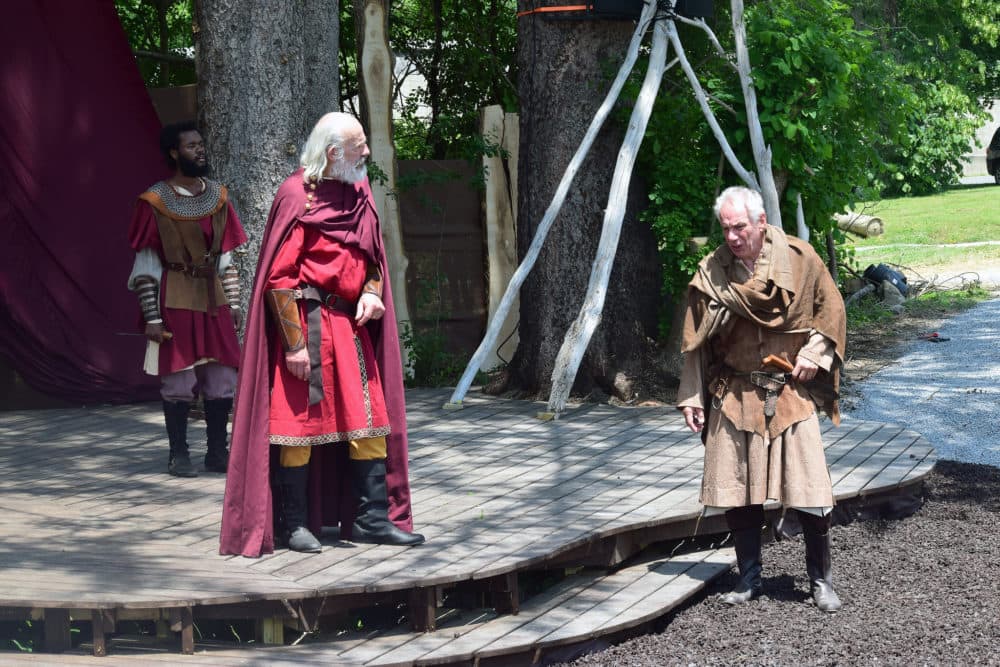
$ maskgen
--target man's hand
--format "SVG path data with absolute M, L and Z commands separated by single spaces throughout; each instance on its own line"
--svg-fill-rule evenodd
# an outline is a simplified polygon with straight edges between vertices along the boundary
M 692 432 L 697 433 L 702 431 L 704 427 L 705 417 L 704 410 L 701 408 L 687 406 L 682 408 L 686 423 L 688 427 Z
M 291 374 L 295 377 L 304 381 L 308 381 L 310 374 L 310 364 L 308 351 L 305 347 L 295 351 L 289 351 L 285 353 L 286 366 Z
M 147 323 L 145 326 L 144 334 L 148 339 L 157 343 L 161 343 L 170 337 L 167 333 L 162 323 Z
M 359 299 L 355 319 L 359 326 L 363 326 L 370 320 L 377 320 L 382 318 L 385 312 L 385 307 L 380 297 L 374 294 L 366 292 L 362 294 Z
M 241 328 L 243 323 L 244 317 L 242 308 L 235 308 L 231 307 L 230 310 L 235 328 L 238 333 Z
M 819 367 L 811 361 L 801 356 L 797 356 L 795 366 L 792 372 L 792 377 L 795 381 L 803 383 L 812 380 L 817 375 Z

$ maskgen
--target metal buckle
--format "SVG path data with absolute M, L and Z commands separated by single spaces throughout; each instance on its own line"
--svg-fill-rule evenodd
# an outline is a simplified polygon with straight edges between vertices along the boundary
M 753 385 L 770 391 L 774 391 L 782 387 L 786 384 L 785 374 L 776 374 L 763 371 L 751 371 L 750 376 L 750 381 Z

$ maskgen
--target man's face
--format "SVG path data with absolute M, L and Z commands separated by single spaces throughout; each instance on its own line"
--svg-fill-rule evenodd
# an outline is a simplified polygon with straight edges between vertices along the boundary
M 345 134 L 342 157 L 333 146 L 327 152 L 328 165 L 327 176 L 348 183 L 356 183 L 362 181 L 367 175 L 366 163 L 370 154 L 363 128 L 358 124 L 349 129 Z
M 207 161 L 204 141 L 200 133 L 196 131 L 187 131 L 180 134 L 178 148 L 170 152 L 176 160 L 179 169 L 184 176 L 193 177 L 199 177 L 207 175 L 211 171 Z
M 766 226 L 766 217 L 763 213 L 757 221 L 750 220 L 744 207 L 727 202 L 721 208 L 719 212 L 720 223 L 726 244 L 735 256 L 742 260 L 751 261 L 756 260 L 762 248 Z

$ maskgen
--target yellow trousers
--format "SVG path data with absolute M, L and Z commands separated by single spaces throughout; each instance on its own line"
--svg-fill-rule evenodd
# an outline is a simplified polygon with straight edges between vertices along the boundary
M 348 441 L 349 455 L 350 460 L 373 460 L 386 458 L 386 440 L 384 436 L 369 438 L 364 438 Z M 302 467 L 309 463 L 312 446 L 281 446 L 280 455 L 280 466 L 284 468 Z

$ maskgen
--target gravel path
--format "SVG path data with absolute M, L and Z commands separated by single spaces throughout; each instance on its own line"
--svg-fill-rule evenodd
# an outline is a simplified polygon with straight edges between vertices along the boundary
M 1000 331 L 1000 302 L 997 298 L 950 319 L 938 332 L 947 342 L 914 341 L 896 362 L 861 383 L 861 401 L 846 418 L 902 423 L 923 434 L 937 449 L 941 460 L 924 485 L 924 504 L 914 515 L 898 520 L 864 520 L 832 528 L 834 580 L 845 607 L 835 615 L 822 614 L 808 602 L 802 538 L 774 542 L 764 547 L 764 596 L 748 604 L 731 608 L 718 600 L 718 594 L 730 590 L 737 580 L 734 572 L 711 584 L 706 592 L 659 622 L 655 632 L 610 647 L 593 645 L 578 652 L 592 651 L 570 663 L 575 666 L 760 665 L 1000 665 Z M 567 662 L 577 656 L 562 655 Z
M 896 362 L 874 374 L 860 384 L 860 401 L 848 417 L 863 420 L 906 424 L 934 445 L 940 458 L 1000 466 L 1000 298 L 982 303 L 948 320 L 937 332 L 950 340 L 936 343 L 920 340 L 914 341 Z

